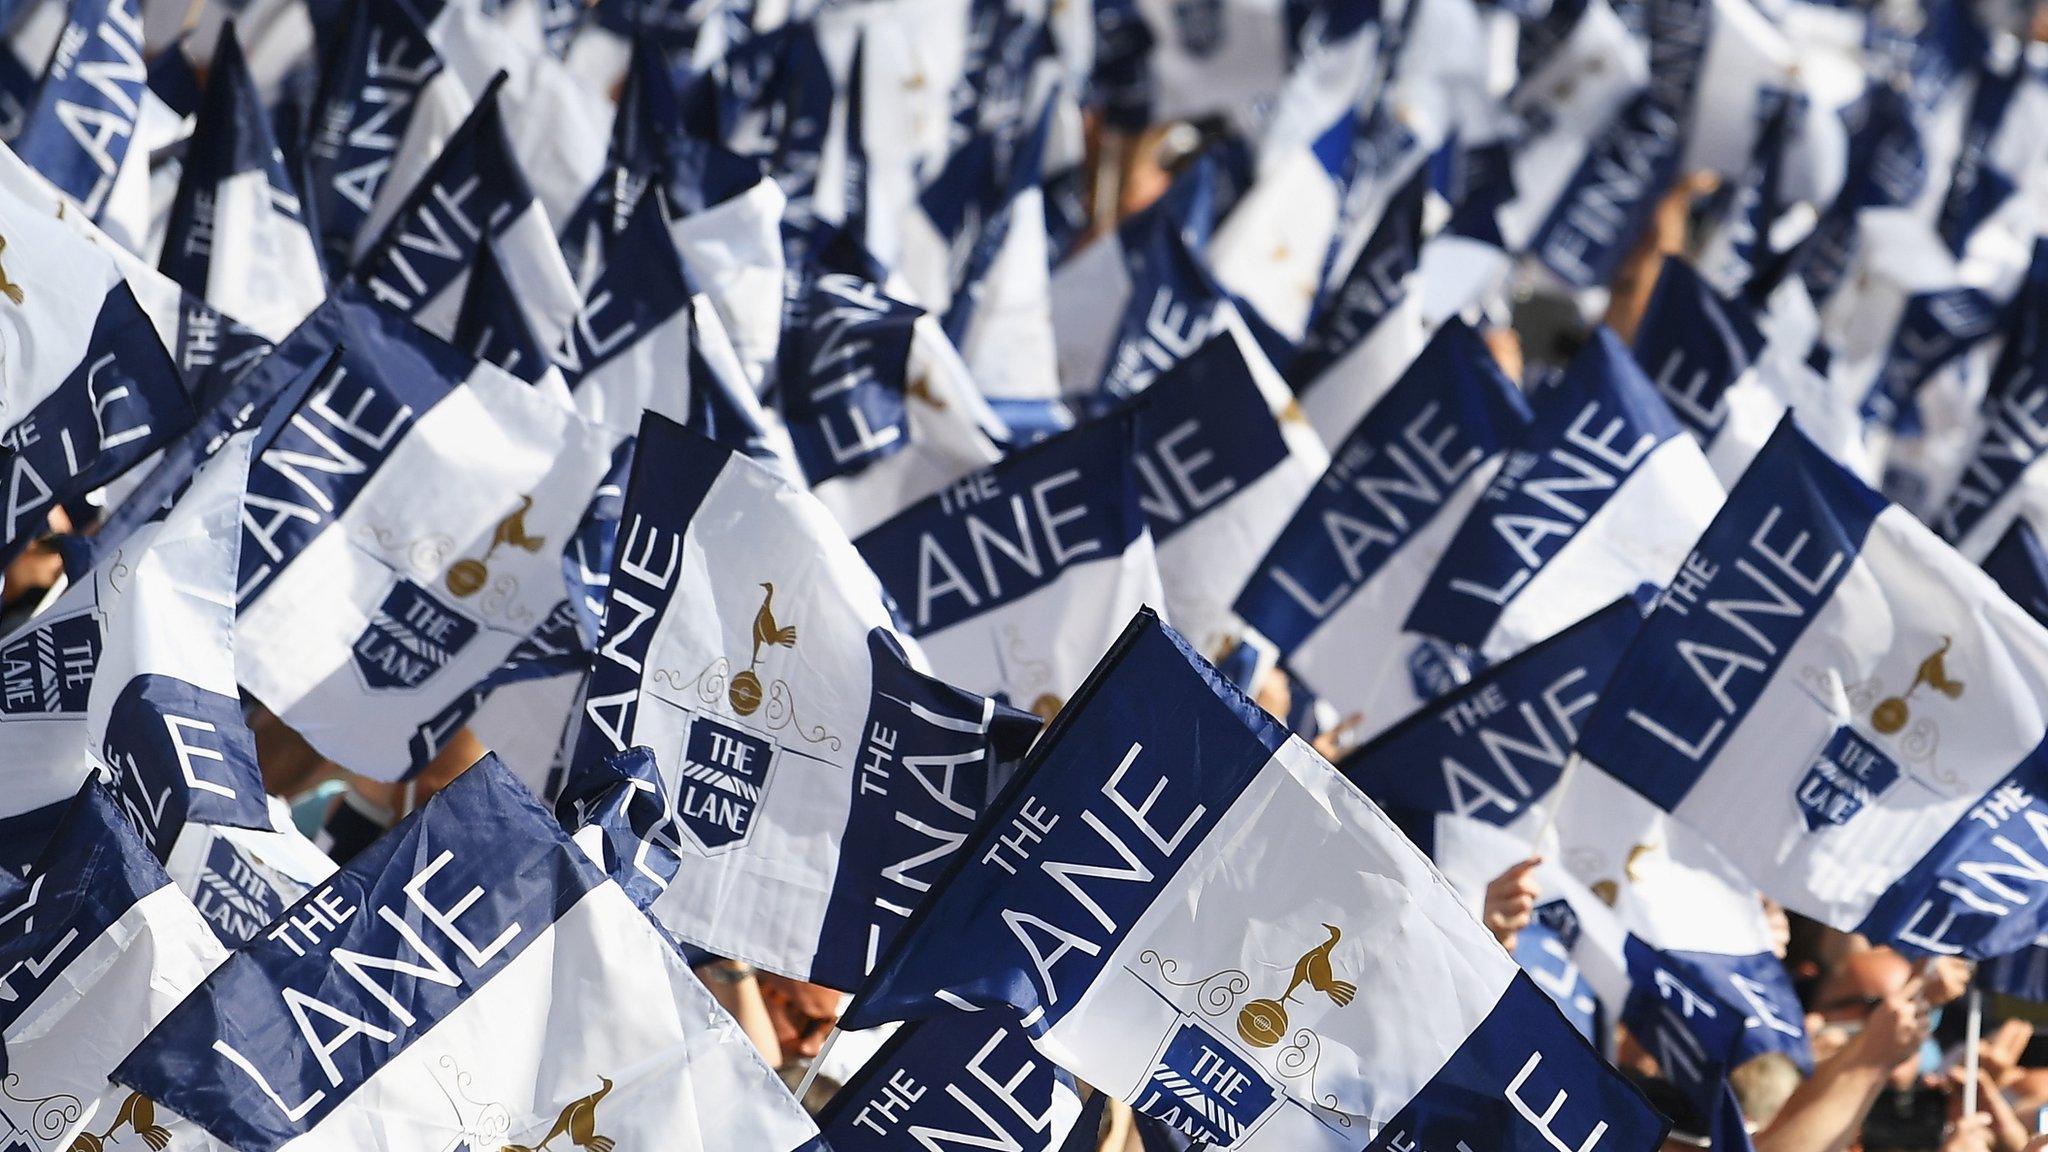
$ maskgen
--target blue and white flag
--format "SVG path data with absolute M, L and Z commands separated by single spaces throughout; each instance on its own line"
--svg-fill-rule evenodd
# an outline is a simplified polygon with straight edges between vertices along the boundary
M 497 243 L 501 271 L 516 288 L 536 336 L 548 347 L 561 340 L 581 301 L 554 237 L 554 229 L 511 148 L 501 95 L 504 80 L 494 80 L 406 200 L 356 263 L 355 277 L 381 302 L 402 312 L 439 337 L 452 337 L 468 273 L 478 246 L 487 235 Z
M 302 213 L 299 199 L 230 23 L 221 31 L 192 140 L 188 146 L 159 264 L 162 271 L 213 306 L 234 317 L 268 341 L 283 340 L 325 296 L 325 279 L 315 243 Z
M 1787 908 L 1919 952 L 1983 957 L 2018 948 L 2041 934 L 2038 872 L 2031 867 L 2044 736 L 2048 736 L 2048 633 L 1975 568 L 1904 511 L 1887 503 L 1805 439 L 1788 420 L 1759 455 L 1661 598 L 1580 739 L 1580 755 L 1699 831 Z
M 855 272 L 819 270 L 810 280 L 799 323 L 786 328 L 779 379 L 781 406 L 798 461 L 814 490 L 850 535 L 858 535 L 968 473 L 995 463 L 1003 455 L 996 435 L 1010 432 L 977 389 L 975 381 L 936 319 L 888 295 L 879 284 Z
M 548 350 L 534 331 L 513 285 L 506 278 L 494 238 L 485 237 L 478 245 L 450 342 L 479 360 L 489 362 L 530 383 L 538 383 L 550 366 Z
M 291 372 L 302 355 L 340 355 L 273 405 L 257 445 L 243 517 L 235 656 L 241 685 L 327 757 L 363 775 L 395 780 L 432 754 L 432 720 L 496 670 L 520 644 L 551 621 L 565 597 L 563 556 L 625 436 L 581 414 L 562 398 L 458 353 L 350 284 L 337 291 L 256 373 Z
M 1417 272 L 1423 244 L 1423 218 L 1427 189 L 1426 173 L 1419 172 L 1391 198 L 1379 222 L 1343 279 L 1335 286 L 1311 320 L 1300 353 L 1287 372 L 1300 395 L 1303 413 L 1333 451 L 1366 413 L 1390 390 L 1425 347 L 1427 333 L 1422 314 L 1422 293 Z
M 1503 659 L 1644 584 L 1662 587 L 1720 504 L 1722 490 L 1698 447 L 1614 333 L 1602 326 L 1558 381 L 1536 393 L 1534 421 L 1450 541 L 1407 617 L 1406 629 L 1470 647 L 1487 660 Z
M 654 923 L 570 839 L 494 757 L 487 756 L 225 963 L 162 1020 L 114 1071 L 116 1081 L 170 1107 L 243 1152 L 299 1147 L 547 1146 L 555 1140 L 699 1151 L 737 1146 L 783 1152 L 811 1141 L 816 1129 Z
M 2048 361 L 2048 242 L 2036 242 L 2033 266 L 2000 327 L 2004 342 L 1993 365 L 1978 418 L 1981 433 L 1970 451 L 1960 477 L 1932 522 L 1937 531 L 1967 557 L 1982 559 L 2015 522 L 2027 522 L 2040 530 L 2048 527 L 2048 473 L 2041 463 L 2048 453 Z
M 15 152 L 93 220 L 129 224 L 115 233 L 138 250 L 146 233 L 146 220 L 138 219 L 136 209 L 147 212 L 148 158 L 130 164 L 129 154 L 146 97 L 147 71 L 142 54 L 143 27 L 137 0 L 72 0 L 67 19 L 20 134 L 10 142 Z
M 670 222 L 670 233 L 695 286 L 713 303 L 749 383 L 758 391 L 764 386 L 778 353 L 785 272 L 781 224 L 788 199 L 773 179 L 763 176 L 742 191 L 678 216 Z
M 320 88 L 313 102 L 304 149 L 308 180 L 306 191 L 328 266 L 337 274 L 349 268 L 358 245 L 373 238 L 363 235 L 427 86 L 444 76 L 442 61 L 406 0 L 354 0 L 320 76 Z M 445 86 L 459 83 L 451 74 L 437 82 Z
M 1288 389 L 1240 323 L 1233 322 L 1168 371 L 1146 392 L 1136 451 L 1140 503 L 1153 538 L 1168 613 L 1198 650 L 1217 658 L 1239 640 L 1243 629 L 1231 605 L 1330 461 L 1321 441 L 1303 418 Z
M 1493 1148 L 1577 1147 L 1596 1131 L 1616 1148 L 1647 1149 L 1660 1142 L 1667 1124 L 1596 1054 L 1478 924 L 1434 869 L 1376 808 L 1322 760 L 1226 682 L 1149 612 L 1140 614 L 1052 730 L 840 1022 L 848 1028 L 935 1015 L 951 1003 L 1018 1015 L 1041 1051 L 1095 1086 L 1205 1142 L 1232 1148 L 1352 1149 L 1364 1142 L 1442 1147 L 1484 1138 Z
M 1260 173 L 1235 210 L 1220 225 L 1207 253 L 1219 282 L 1289 340 L 1300 341 L 1320 300 L 1326 270 L 1334 259 L 1348 183 L 1355 118 L 1348 106 L 1312 140 L 1281 140 L 1268 145 L 1260 157 Z
M 26 877 L 10 873 L 0 884 L 0 979 L 0 1033 L 7 1059 L 6 1091 L 0 1101 L 0 1139 L 9 1149 L 72 1149 L 89 1152 L 129 1147 L 213 1152 L 219 1145 L 147 1096 L 109 1082 L 117 1062 L 225 959 L 227 952 L 124 819 L 112 794 L 99 784 L 86 784 L 63 808 L 62 818 Z
M 2003 592 L 2038 621 L 2048 625 L 2048 549 L 2030 523 L 2017 519 L 1980 565 L 1994 580 Z
M 110 482 L 186 429 L 195 419 L 194 407 L 162 336 L 126 280 L 120 258 L 60 224 L 36 202 L 10 188 L 0 192 L 0 358 L 6 367 L 0 387 L 0 463 L 4 463 L 4 511 L 0 511 L 0 561 L 45 532 L 49 509 Z
M 1235 604 L 1236 613 L 1277 650 L 1289 672 L 1343 715 L 1361 715 L 1364 735 L 1375 734 L 1467 678 L 1470 653 L 1408 630 L 1402 624 L 1452 534 L 1492 480 L 1509 446 L 1519 440 L 1529 421 L 1528 405 L 1472 331 L 1455 318 L 1444 325 L 1396 383 L 1333 451 L 1332 464 L 1303 501 L 1245 585 Z
M 1141 498 L 1134 452 L 1140 417 L 1127 409 L 1047 439 L 960 479 L 856 539 L 855 544 L 880 580 L 905 631 L 918 641 L 939 677 L 970 690 L 991 693 L 1049 719 L 1072 694 L 1132 611 L 1163 600 L 1161 577 Z
M 1090 1150 L 1095 1146 L 1095 1128 L 1079 1121 L 1099 1122 L 1098 1109 L 1084 1110 L 1073 1078 L 1033 1048 L 1029 1034 L 1004 1014 L 958 1012 L 902 1026 L 819 1113 L 819 1125 L 832 1152 L 896 1152 L 915 1148 L 925 1152 L 981 1144 L 1024 1152 L 1064 1152 L 1069 1136 L 1084 1130 Z
M 564 797 L 571 801 L 598 791 L 585 778 L 608 779 L 607 759 L 635 745 L 654 750 L 662 818 L 646 835 L 678 862 L 651 906 L 664 925 L 690 943 L 805 980 L 849 990 L 859 982 L 993 795 L 1002 764 L 1019 758 L 1036 728 L 1030 718 L 931 679 L 892 631 L 882 589 L 824 507 L 780 475 L 652 413 L 642 426 L 613 563 L 605 619 Z

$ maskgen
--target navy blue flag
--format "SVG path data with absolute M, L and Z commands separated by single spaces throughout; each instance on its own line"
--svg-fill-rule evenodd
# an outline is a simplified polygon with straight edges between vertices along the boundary
M 497 253 L 497 241 L 487 237 L 478 245 L 451 342 L 480 360 L 490 362 L 529 382 L 537 382 L 549 366 L 548 354 L 521 307 L 514 287 L 506 278 Z
M 2038 466 L 2048 451 L 2048 242 L 2036 241 L 2029 270 L 2000 327 L 2004 341 L 1993 367 L 1979 415 L 1982 431 L 1951 494 L 1931 522 L 1938 532 L 1966 556 L 1981 557 L 2004 535 L 2007 526 L 2019 519 L 2048 519 L 2048 493 L 2041 492 L 2045 478 Z
M 2048 625 L 2048 550 L 2030 522 L 2016 519 L 1980 565 L 1997 583 L 2003 592 L 2038 621 Z
M 1358 345 L 1408 296 L 1410 277 L 1416 268 L 1423 240 L 1423 213 L 1429 189 L 1429 172 L 1420 169 L 1391 197 L 1369 239 L 1340 283 L 1321 301 L 1312 318 L 1298 354 L 1288 368 L 1288 378 L 1298 392 L 1306 392 L 1322 373 Z
M 1676 256 L 1665 258 L 1639 327 L 1632 353 L 1675 415 L 1704 447 L 1710 447 L 1726 418 L 1725 394 L 1762 350 L 1763 339 L 1746 310 L 1722 299 L 1690 264 Z
M 11 140 L 12 150 L 96 220 L 107 209 L 133 140 L 148 78 L 142 55 L 143 26 L 136 0 L 72 0 L 67 21 L 20 135 Z

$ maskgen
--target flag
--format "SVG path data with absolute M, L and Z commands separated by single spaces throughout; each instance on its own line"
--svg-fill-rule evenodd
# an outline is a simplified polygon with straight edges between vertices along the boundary
M 1401 624 L 1455 529 L 1492 481 L 1510 444 L 1518 441 L 1529 420 L 1529 406 L 1470 329 L 1454 318 L 1443 326 L 1400 378 L 1334 449 L 1330 466 L 1304 499 L 1239 593 L 1234 609 L 1258 635 L 1277 649 L 1287 670 L 1341 715 L 1362 714 L 1365 736 L 1377 733 L 1467 678 L 1471 656 Z
M 1351 143 L 1357 124 L 1348 104 L 1310 140 L 1272 139 L 1262 152 L 1259 175 L 1237 208 L 1220 225 L 1207 253 L 1218 281 L 1288 339 L 1299 342 L 1305 335 L 1320 297 L 1325 270 L 1333 260 L 1350 173 Z
M 325 280 L 314 240 L 303 217 L 299 199 L 230 23 L 223 27 L 209 72 L 209 82 L 186 155 L 159 265 L 165 274 L 271 342 L 283 339 L 325 297 Z
M 487 235 L 497 243 L 501 271 L 517 290 L 529 323 L 545 347 L 560 340 L 581 301 L 554 237 L 554 229 L 511 148 L 501 93 L 505 81 L 500 78 L 487 87 L 474 108 L 356 264 L 354 275 L 377 300 L 413 318 L 429 331 L 444 338 L 452 336 L 469 270 L 478 246 Z
M 749 183 L 727 173 L 705 172 L 721 176 L 705 185 L 713 193 L 738 188 L 724 199 L 706 203 L 670 221 L 670 235 L 696 287 L 710 298 L 744 371 L 744 380 L 758 391 L 765 383 L 779 346 L 785 269 L 782 246 L 782 221 L 787 198 L 773 179 L 764 176 Z
M 2048 625 L 2048 551 L 2029 522 L 2016 520 L 1980 565 L 2006 595 L 2038 621 Z
M 1534 419 L 1486 491 L 1453 535 L 1409 613 L 1406 629 L 1471 647 L 1488 660 L 1502 659 L 1641 585 L 1663 586 L 1718 506 L 1722 491 L 1699 449 L 1614 333 L 1600 327 L 1557 382 L 1536 393 Z
M 0 517 L 0 560 L 8 559 L 45 531 L 48 510 L 111 481 L 187 428 L 196 418 L 192 402 L 159 334 L 109 251 L 58 225 L 35 201 L 10 189 L 0 193 L 0 237 L 0 351 L 9 367 L 0 390 L 0 409 L 9 414 L 0 439 L 5 471 L 5 512 Z
M 0 970 L 7 972 L 0 1007 L 0 1039 L 4 1039 L 7 1066 L 5 1099 L 0 1101 L 0 1139 L 8 1148 L 97 1150 L 129 1140 L 152 1148 L 207 1149 L 219 1147 L 153 1099 L 108 1082 L 122 1058 L 225 958 L 226 951 L 138 838 L 105 787 L 87 782 L 63 807 L 63 817 L 27 875 L 9 873 L 0 883 Z
M 1354 1149 L 1369 1130 L 1380 1140 L 1443 1148 L 1482 1137 L 1495 1148 L 1575 1147 L 1596 1130 L 1615 1148 L 1653 1148 L 1667 1126 L 1593 1051 L 1469 914 L 1439 875 L 1378 810 L 1306 746 L 1257 709 L 1150 613 L 1140 613 L 1060 718 L 840 1021 L 850 1029 L 934 1014 L 953 1004 L 1017 1014 L 1040 1050 L 1086 1081 L 1202 1141 L 1240 1149 Z
M 494 239 L 486 237 L 480 241 L 464 290 L 462 302 L 450 339 L 454 345 L 480 360 L 489 362 L 530 383 L 537 383 L 549 368 L 548 353 L 525 314 L 515 288 L 505 276 Z
M 2048 401 L 2048 376 L 2041 372 L 2048 351 L 2048 242 L 2036 241 L 2031 271 L 2017 294 L 2001 329 L 2004 339 L 1992 368 L 1977 420 L 1982 431 L 1969 451 L 1959 479 L 1932 521 L 1938 533 L 1966 556 L 1982 559 L 2016 521 L 2048 526 L 2048 509 L 2038 491 L 2048 477 L 2038 465 L 2048 449 L 2048 419 L 2043 418 L 2043 404 Z
M 290 1144 L 440 1146 L 463 1143 L 542 1146 L 568 1132 L 629 1147 L 794 1149 L 816 1130 L 656 926 L 555 824 L 494 756 L 484 758 L 217 969 L 119 1063 L 114 1080 L 170 1107 L 242 1152 L 267 1152 Z
M 358 773 L 394 780 L 424 763 L 436 746 L 431 720 L 493 672 L 528 636 L 549 625 L 564 597 L 563 553 L 624 436 L 583 416 L 561 399 L 449 348 L 355 286 L 344 286 L 272 355 L 279 373 L 292 373 L 302 357 L 340 355 L 273 403 L 257 443 L 242 522 L 235 644 L 240 684 L 325 756 Z
M 142 21 L 136 0 L 72 0 L 64 26 L 50 60 L 20 134 L 10 142 L 15 152 L 93 220 L 126 225 L 115 232 L 132 248 L 142 247 L 143 230 L 137 211 L 146 212 L 147 163 L 127 163 L 146 94 L 147 72 L 142 56 Z
M 1401 376 L 1424 347 L 1427 332 L 1421 316 L 1421 292 L 1416 273 L 1423 244 L 1423 215 L 1427 190 L 1426 172 L 1418 172 L 1395 194 L 1349 270 L 1310 320 L 1301 353 L 1288 369 L 1309 422 L 1333 450 Z
M 1168 371 L 1146 391 L 1136 452 L 1140 504 L 1153 539 L 1169 614 L 1200 651 L 1216 657 L 1240 639 L 1242 628 L 1230 605 L 1330 461 L 1322 443 L 1303 418 L 1283 380 L 1272 369 L 1243 326 L 1233 321 Z
M 1912 951 L 1982 957 L 2016 949 L 2041 933 L 2034 825 L 2048 680 L 2048 633 L 1927 528 L 1829 460 L 1787 421 L 1762 450 L 1660 600 L 1581 736 L 1580 754 L 1654 805 L 1699 830 L 1786 908 Z
M 1039 442 L 949 485 L 854 540 L 894 604 L 900 624 L 919 643 L 939 677 L 970 690 L 990 693 L 1048 718 L 1060 708 L 1116 634 L 1122 617 L 1163 596 L 1155 550 L 1140 503 L 1134 451 L 1139 417 L 1128 409 Z
M 420 23 L 405 0 L 354 0 L 321 72 L 319 88 L 312 103 L 305 146 L 308 196 L 327 266 L 338 274 L 352 265 L 352 254 L 373 237 L 364 234 L 418 108 L 436 101 L 424 91 L 431 85 L 459 87 L 457 78 L 447 71 Z
M 1034 1049 L 1026 1032 L 998 1013 L 959 1013 L 902 1026 L 836 1094 L 818 1116 L 822 1133 L 832 1152 L 942 1152 L 949 1147 L 996 1146 L 1024 1152 L 1063 1152 L 1070 1134 L 1085 1131 L 1092 1152 L 1095 1127 L 1079 1122 L 1085 1113 L 1073 1078 Z
M 802 979 L 844 989 L 855 986 L 995 792 L 1000 765 L 1019 758 L 1036 727 L 1029 718 L 933 680 L 892 630 L 880 586 L 821 504 L 759 464 L 650 412 L 641 430 L 612 568 L 605 619 L 562 806 L 566 814 L 611 777 L 605 759 L 636 745 L 654 750 L 662 817 L 646 835 L 679 861 L 653 906 L 656 916 L 684 941 Z

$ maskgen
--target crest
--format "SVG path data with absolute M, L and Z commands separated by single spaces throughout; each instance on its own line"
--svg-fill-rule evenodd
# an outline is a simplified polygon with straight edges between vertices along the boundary
M 676 820 L 707 854 L 743 846 L 752 833 L 754 816 L 771 778 L 779 747 L 757 734 L 699 713 L 691 721 L 676 789 Z
M 1897 782 L 1902 772 L 1897 764 L 1881 750 L 1849 727 L 1838 728 L 1807 768 L 1794 794 L 1806 829 L 1811 832 L 1826 826 L 1842 826 Z
M 1155 1057 L 1134 1105 L 1142 1112 L 1165 1122 L 1184 1134 L 1207 1144 L 1230 1147 L 1253 1129 L 1282 1101 L 1280 1093 L 1261 1068 L 1193 1015 L 1183 1014 Z
M 1213 56 L 1221 46 L 1225 36 L 1223 0 L 1175 0 L 1172 8 L 1177 32 L 1183 51 L 1199 58 Z
M 153 1152 L 164 1152 L 172 1141 L 172 1132 L 156 1123 L 156 1104 L 138 1092 L 130 1092 L 123 1100 L 111 1125 L 99 1134 L 81 1130 L 70 1147 L 69 1152 L 103 1152 L 109 1142 L 117 1142 L 117 1136 L 124 1128 L 140 1138 Z
M 492 541 L 481 557 L 460 559 L 450 567 L 444 578 L 444 582 L 449 591 L 459 598 L 474 596 L 490 579 L 489 561 L 502 544 L 537 554 L 546 544 L 545 538 L 532 536 L 526 530 L 524 517 L 534 504 L 531 495 L 521 495 L 519 508 L 499 521 L 494 530 Z
M 600 1087 L 595 1091 L 564 1106 L 545 1136 L 535 1145 L 505 1144 L 500 1152 L 541 1152 L 558 1146 L 555 1141 L 591 1152 L 614 1152 L 615 1141 L 599 1132 L 598 1107 L 614 1086 L 612 1080 L 599 1076 Z
M 1407 657 L 1406 666 L 1415 696 L 1421 700 L 1430 700 L 1448 693 L 1469 679 L 1473 653 L 1468 647 L 1449 643 L 1433 638 L 1424 638 L 1418 642 Z
M 0 716 L 17 717 L 84 713 L 101 646 L 100 622 L 91 611 L 82 612 L 39 625 L 0 648 Z
M 60 1093 L 47 1096 L 17 1095 L 22 1083 L 19 1073 L 8 1073 L 0 1083 L 0 1152 L 52 1152 L 59 1147 L 55 1142 L 85 1115 L 85 1101 L 70 1093 Z M 77 1139 L 83 1141 L 86 1135 L 81 1131 Z
M 297 894 L 281 891 L 275 880 L 265 874 L 233 842 L 216 831 L 192 894 L 194 905 L 225 944 L 236 948 L 254 938 L 258 932 L 281 914 Z
M 414 690 L 457 655 L 478 634 L 478 623 L 448 608 L 415 582 L 401 578 L 388 592 L 351 650 L 357 670 L 369 688 L 383 690 Z

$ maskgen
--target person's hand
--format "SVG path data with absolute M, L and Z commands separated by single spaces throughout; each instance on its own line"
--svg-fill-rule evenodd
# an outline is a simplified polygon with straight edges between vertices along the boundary
M 1954 1124 L 1941 1146 L 1941 1152 L 1994 1152 L 1990 1118 L 1982 1113 L 1973 1115 L 1959 1118 Z
M 2031 1022 L 2017 1018 L 2005 1020 L 1979 1043 L 1979 1067 L 1990 1080 L 2002 1088 L 2011 1085 L 2021 1074 L 2020 1062 L 2035 1030 Z
M 2022 1152 L 2030 1139 L 2029 1131 L 1995 1081 L 1980 1064 L 1977 1079 L 1976 1104 L 1979 1114 L 1989 1121 L 1991 1141 L 1997 1152 Z M 1966 1068 L 1956 1066 L 1948 1069 L 1946 1077 L 1950 1103 L 1955 1115 L 1960 1115 L 1965 1085 L 1969 1078 Z
M 1540 889 L 1533 872 L 1542 862 L 1541 858 L 1530 858 L 1512 866 L 1487 885 L 1481 921 L 1506 950 L 1513 952 L 1520 932 L 1529 925 Z
M 1936 1008 L 1960 999 L 1967 989 L 1974 970 L 1971 962 L 1960 957 L 1946 956 L 1933 959 L 1924 969 L 1927 1002 Z
M 776 1038 L 784 1054 L 814 1059 L 821 1051 L 826 1036 L 836 1024 L 844 997 L 841 992 L 761 971 L 758 976 L 764 1002 L 776 1033 Z
M 1915 1056 L 1930 1033 L 1930 1009 L 1925 997 L 1924 978 L 1916 974 L 1872 1008 L 1861 1029 L 1846 1047 L 1874 1066 L 1890 1069 Z

